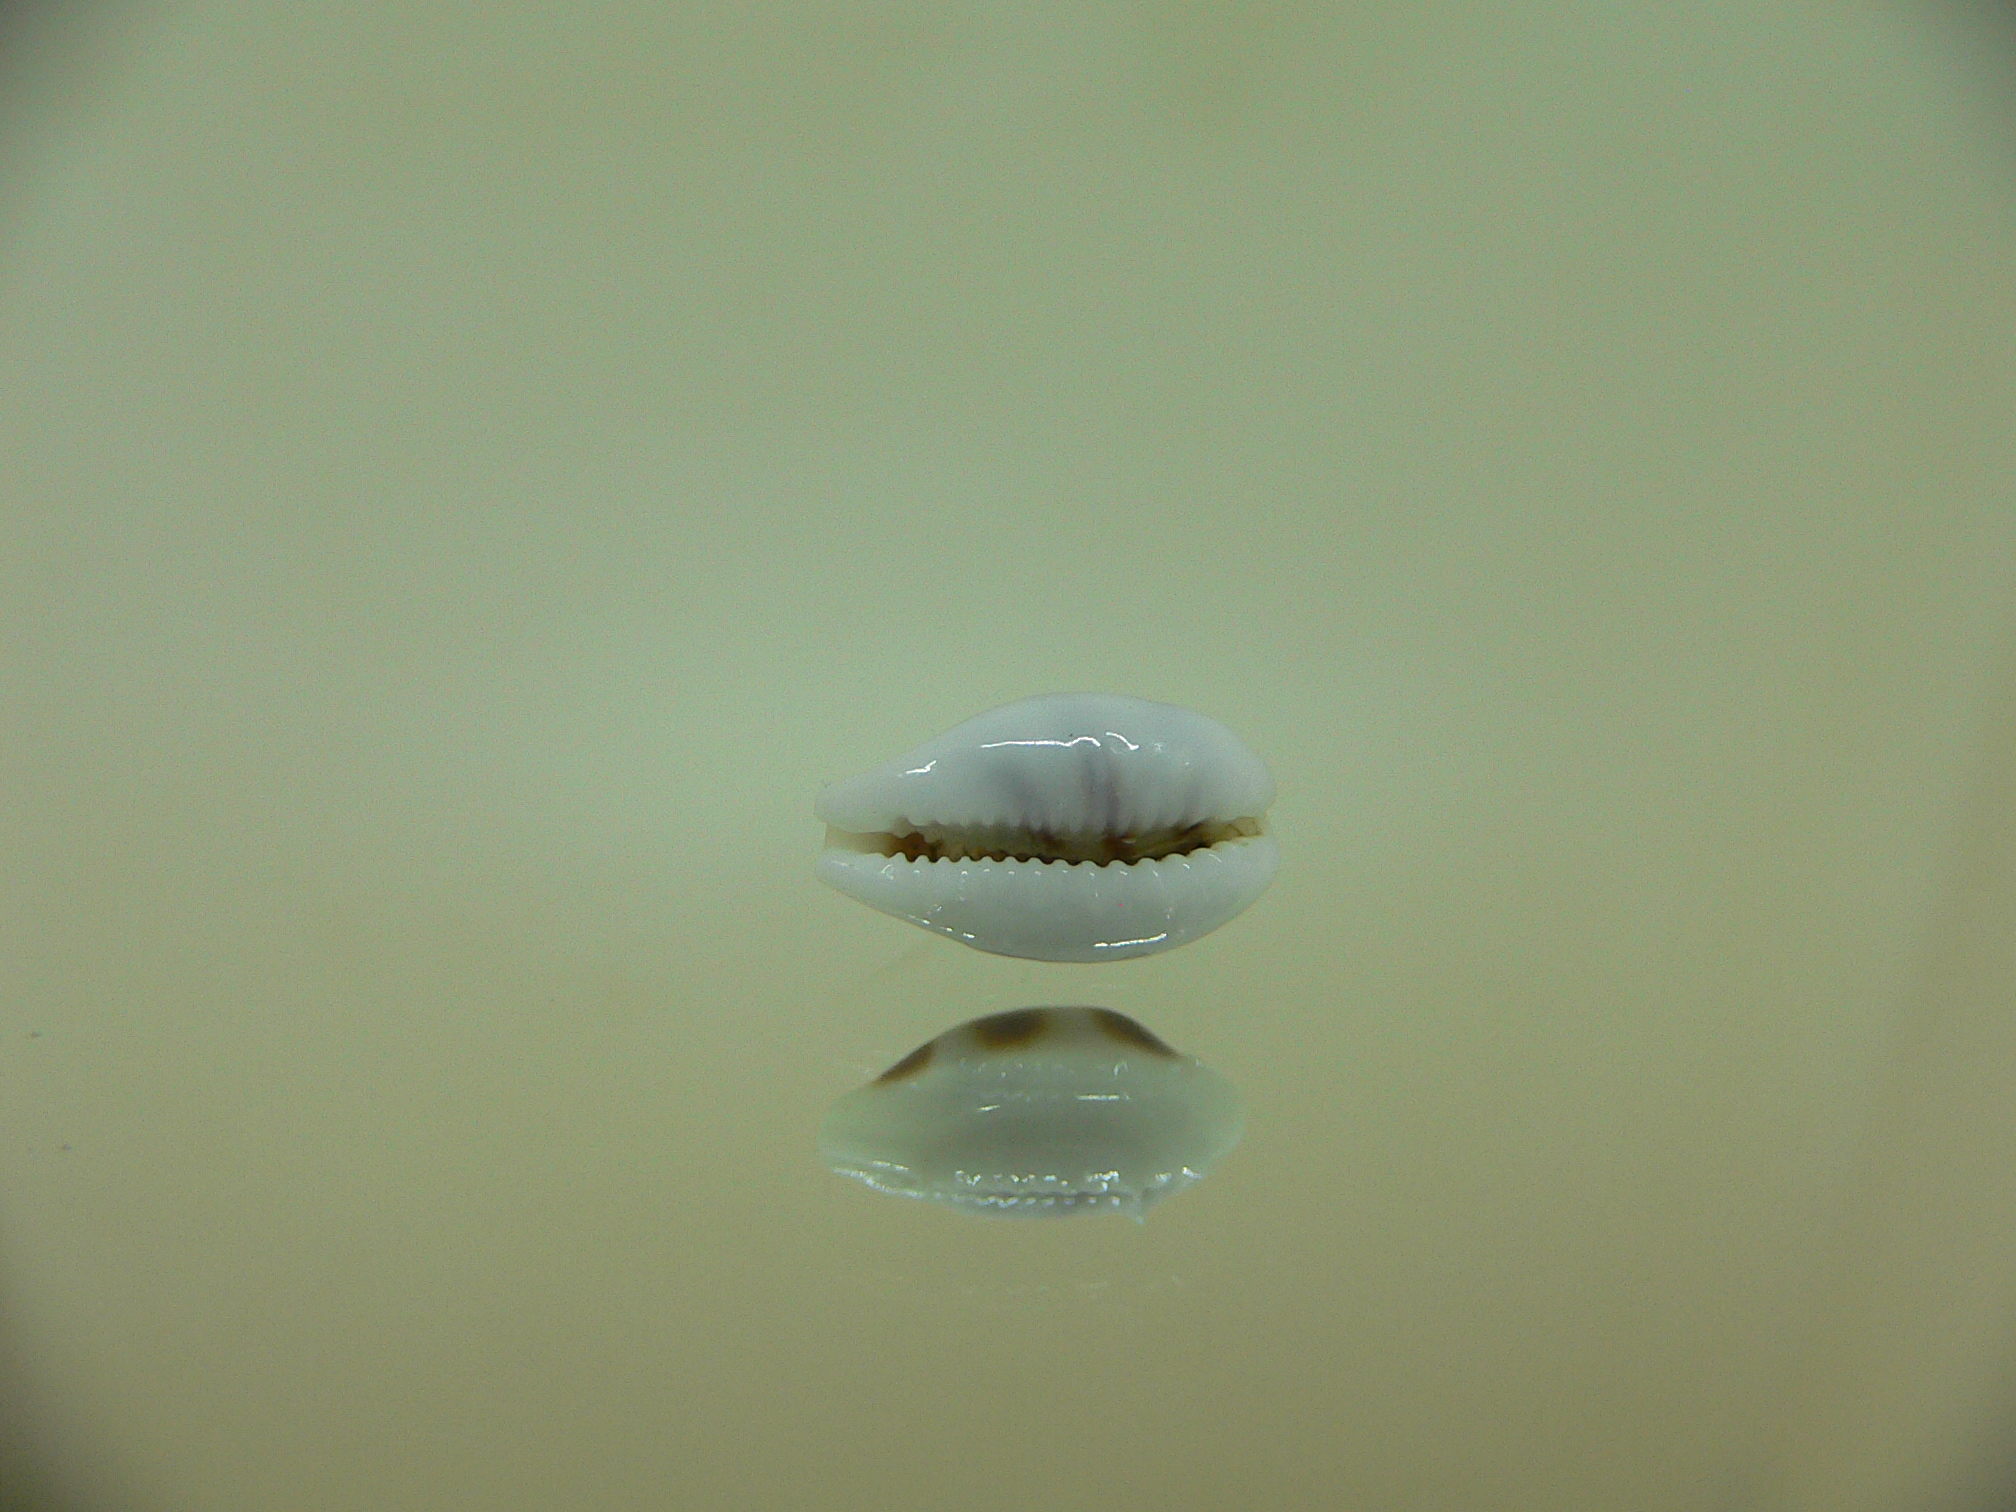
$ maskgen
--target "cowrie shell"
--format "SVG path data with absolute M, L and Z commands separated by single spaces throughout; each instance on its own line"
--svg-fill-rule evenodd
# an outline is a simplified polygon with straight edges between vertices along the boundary
M 1219 722 L 1175 706 L 1115 695 L 1067 694 L 1029 698 L 982 714 L 865 774 L 829 785 L 815 807 L 830 832 L 815 868 L 820 879 L 867 905 L 987 952 L 1055 962 L 1100 962 L 1156 953 L 1211 932 L 1246 908 L 1266 888 L 1278 866 L 1278 849 L 1264 829 L 1275 786 L 1264 764 Z

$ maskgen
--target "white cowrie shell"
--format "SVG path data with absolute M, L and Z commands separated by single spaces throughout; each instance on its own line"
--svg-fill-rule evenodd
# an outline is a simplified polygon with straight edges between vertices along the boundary
M 1101 1007 L 1024 1008 L 976 1019 L 938 1036 L 833 1105 L 820 1135 L 819 1155 L 828 1168 L 884 1192 L 932 1201 L 970 1213 L 1039 1216 L 1109 1211 L 1141 1219 L 1149 1206 L 1202 1178 L 1240 1139 L 1244 1119 L 1236 1091 L 1224 1076 L 1171 1048 L 1131 1018 Z
M 1056 962 L 1098 962 L 1151 954 L 1202 936 L 1240 913 L 1266 888 L 1278 865 L 1278 849 L 1264 831 L 1275 785 L 1262 762 L 1218 722 L 1174 706 L 1114 695 L 1070 694 L 1034 697 L 990 711 L 861 776 L 832 784 L 820 795 L 815 812 L 830 828 L 816 871 L 820 879 L 870 906 L 992 953 Z

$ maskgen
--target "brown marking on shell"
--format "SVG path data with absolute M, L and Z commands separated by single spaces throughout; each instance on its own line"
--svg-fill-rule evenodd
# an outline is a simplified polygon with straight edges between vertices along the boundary
M 876 1080 L 878 1084 L 898 1081 L 914 1076 L 926 1068 L 934 1057 L 936 1040 L 922 1044 L 884 1071 Z
M 970 1026 L 974 1036 L 982 1046 L 992 1049 L 1009 1048 L 1031 1042 L 1046 1033 L 1051 1026 L 1049 1014 L 1041 1008 L 1028 1008 L 997 1013 L 974 1020 Z
M 1093 1008 L 1089 1011 L 1098 1029 L 1113 1040 L 1165 1058 L 1179 1058 L 1178 1052 L 1135 1020 L 1114 1010 L 1103 1008 Z

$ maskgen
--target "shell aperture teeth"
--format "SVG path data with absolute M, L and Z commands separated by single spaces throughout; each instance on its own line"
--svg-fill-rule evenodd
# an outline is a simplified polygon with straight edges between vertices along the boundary
M 976 717 L 865 774 L 828 786 L 816 805 L 829 837 L 815 869 L 822 880 L 873 907 L 987 952 L 1051 961 L 1105 962 L 1168 949 L 1215 929 L 1248 906 L 1270 882 L 1279 857 L 1265 820 L 1275 789 L 1265 766 L 1223 725 L 1186 709 L 1122 696 L 1072 694 L 1025 699 Z
M 1250 817 L 1227 820 L 1210 820 L 1134 834 L 1048 833 L 1003 826 L 986 826 L 968 829 L 937 825 L 894 833 L 856 834 L 829 828 L 827 844 L 831 847 L 911 861 L 1059 861 L 1073 864 L 1122 865 L 1165 859 L 1264 834 L 1264 818 Z

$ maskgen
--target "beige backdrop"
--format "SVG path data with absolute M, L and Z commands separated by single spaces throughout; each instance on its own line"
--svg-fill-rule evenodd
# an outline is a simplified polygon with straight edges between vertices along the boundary
M 0 207 L 0 1270 L 17 1435 L 79 1505 L 150 1508 L 1525 1509 L 1929 1508 L 1993 1477 L 2016 1351 L 2011 1138 L 2016 745 L 1992 732 L 2016 592 L 2016 116 L 1986 30 L 1905 4 L 1251 4 L 418 5 L 187 0 L 47 44 L 76 67 L 13 110 Z M 1059 688 L 1136 692 L 1220 717 L 1274 766 L 1282 875 L 1251 913 L 1189 949 L 1102 970 L 964 953 L 816 886 L 816 788 L 997 702 Z M 1116 1007 L 1230 1075 L 1249 1109 L 1243 1147 L 1147 1223 L 989 1224 L 872 1195 L 821 1170 L 812 1140 L 829 1101 L 924 1038 L 980 1012 L 1049 1001 Z

